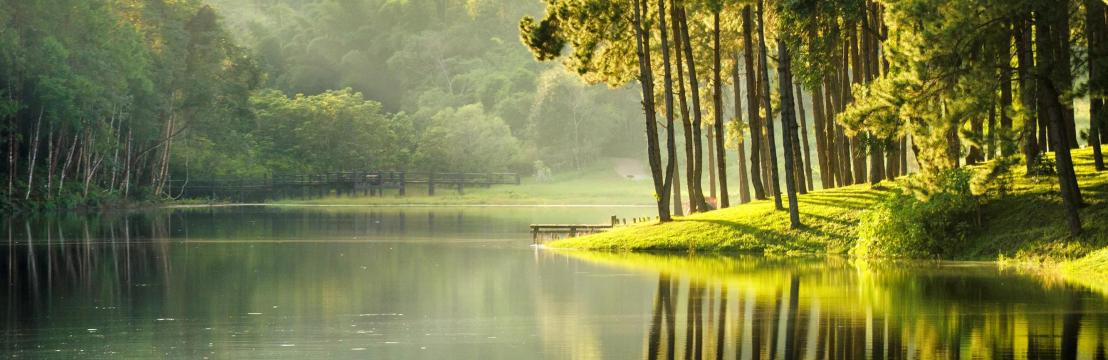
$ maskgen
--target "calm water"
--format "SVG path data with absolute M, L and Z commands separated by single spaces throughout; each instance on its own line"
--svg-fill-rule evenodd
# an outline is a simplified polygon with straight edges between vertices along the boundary
M 649 208 L 299 208 L 241 207 L 26 220 L 5 218 L 1 224 L 4 288 L 0 355 L 31 358 L 422 358 L 429 359 L 612 358 L 817 359 L 840 358 L 1104 358 L 1108 335 L 1108 297 L 1059 282 L 1000 270 L 990 264 L 868 264 L 842 260 L 635 254 L 560 253 L 532 247 L 526 225 L 535 222 L 599 223 L 611 216 L 647 216 Z

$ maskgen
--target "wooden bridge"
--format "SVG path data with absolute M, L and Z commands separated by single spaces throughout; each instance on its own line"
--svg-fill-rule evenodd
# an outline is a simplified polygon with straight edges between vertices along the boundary
M 437 188 L 453 189 L 462 195 L 467 187 L 488 187 L 494 185 L 519 185 L 521 181 L 520 175 L 513 173 L 457 173 L 386 171 L 343 171 L 314 175 L 277 175 L 261 179 L 249 179 L 235 178 L 229 179 L 173 180 L 169 182 L 171 194 L 183 198 L 200 198 L 227 199 L 237 201 L 255 201 L 278 198 L 303 198 L 322 197 L 330 195 L 349 195 L 382 196 L 386 190 L 395 190 L 399 196 L 405 196 L 409 190 L 425 190 L 428 195 L 435 196 Z

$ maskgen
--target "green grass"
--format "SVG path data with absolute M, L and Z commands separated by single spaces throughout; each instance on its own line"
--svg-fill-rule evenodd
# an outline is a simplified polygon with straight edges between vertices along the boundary
M 425 187 L 409 186 L 406 196 L 401 197 L 394 191 L 387 192 L 384 196 L 371 197 L 367 196 L 334 196 L 312 199 L 293 199 L 277 201 L 281 204 L 340 205 L 651 205 L 653 197 L 653 186 L 650 180 L 630 180 L 617 175 L 608 161 L 600 161 L 596 166 L 578 171 L 559 174 L 548 181 L 540 182 L 532 178 L 524 178 L 521 185 L 498 185 L 485 188 L 466 188 L 460 195 L 456 188 L 445 186 L 436 186 L 436 196 L 428 196 Z
M 546 246 L 556 248 L 594 250 L 651 251 L 755 252 L 789 254 L 847 253 L 855 243 L 855 229 L 861 214 L 889 194 L 899 183 L 884 182 L 877 187 L 862 185 L 813 192 L 799 197 L 800 216 L 805 226 L 800 229 L 788 229 L 788 212 L 775 210 L 771 200 L 759 201 L 730 208 L 678 218 L 666 224 L 644 223 L 620 227 L 605 233 L 553 242 Z M 1087 206 L 1080 210 L 1084 231 L 1080 236 L 1070 237 L 1064 226 L 1061 199 L 1058 193 L 1056 176 L 1026 177 L 1016 174 L 1010 195 L 1004 197 L 984 199 L 981 210 L 981 226 L 968 240 L 970 244 L 954 258 L 961 260 L 1003 260 L 1027 263 L 1059 265 L 1074 275 L 1092 271 L 1108 272 L 1108 251 L 1103 250 L 1108 244 L 1108 172 L 1094 172 L 1091 148 L 1074 151 L 1078 179 Z M 1013 171 L 1022 175 L 1022 167 L 1017 166 Z

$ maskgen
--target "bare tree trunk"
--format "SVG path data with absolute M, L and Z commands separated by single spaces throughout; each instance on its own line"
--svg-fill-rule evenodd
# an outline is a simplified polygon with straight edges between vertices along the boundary
M 705 128 L 705 133 L 707 140 L 706 149 L 707 147 L 707 157 L 709 181 L 709 198 L 716 200 L 716 205 L 718 206 L 717 180 L 716 161 L 716 134 L 714 124 L 711 124 Z
M 664 103 L 666 114 L 666 142 L 667 157 L 665 169 L 666 176 L 662 184 L 664 191 L 661 200 L 668 204 L 672 192 L 677 191 L 675 205 L 677 214 L 682 215 L 681 206 L 679 180 L 675 180 L 677 175 L 677 157 L 675 137 L 676 127 L 675 129 L 672 73 L 670 61 L 669 38 L 667 32 L 666 21 L 665 0 L 658 0 L 659 27 L 661 36 L 661 46 L 664 69 Z M 671 214 L 666 214 L 662 219 L 667 222 Z
M 763 84 L 763 100 L 767 114 L 766 129 L 769 150 L 771 179 L 774 186 L 773 192 L 774 198 L 775 208 L 779 210 L 783 209 L 779 185 L 780 183 L 777 164 L 776 146 L 774 138 L 774 129 L 772 117 L 772 109 L 768 68 L 766 38 L 763 0 L 758 0 L 757 3 L 761 59 L 761 76 Z
M 782 34 L 777 38 L 778 56 L 778 83 L 781 102 L 781 117 L 782 121 L 785 157 L 786 188 L 789 199 L 790 229 L 798 229 L 801 225 L 799 214 L 797 192 L 798 179 L 799 175 L 796 170 L 795 162 L 798 158 L 795 143 L 797 139 L 797 125 L 795 119 L 792 86 L 791 59 L 785 40 L 781 38 Z
M 39 145 L 40 132 L 42 119 L 44 112 L 44 107 L 40 107 L 40 113 L 36 122 L 34 134 L 30 151 L 31 153 L 28 166 L 28 179 L 25 196 L 24 200 L 29 200 L 33 187 L 33 179 Z
M 54 138 L 55 128 L 53 120 L 48 131 L 47 146 L 47 182 L 45 187 L 47 199 L 53 199 L 52 187 L 54 171 L 56 165 L 57 157 L 55 153 L 56 146 L 55 145 Z M 62 137 L 58 136 L 59 142 Z
M 1069 32 L 1069 27 L 1054 27 L 1061 22 L 1058 18 L 1068 18 L 1068 10 L 1045 5 L 1036 16 L 1036 26 L 1041 36 L 1036 37 L 1036 48 L 1042 69 L 1035 74 L 1042 95 L 1041 99 L 1047 116 L 1050 137 L 1053 142 L 1057 172 L 1067 213 L 1072 205 L 1074 214 L 1070 224 L 1072 234 L 1074 230 L 1073 222 L 1077 223 L 1076 231 L 1080 232 L 1080 223 L 1076 216 L 1076 208 L 1084 203 L 1078 185 L 1069 148 L 1066 144 L 1069 140 L 1065 134 L 1067 118 L 1065 114 L 1068 109 L 1061 99 L 1062 93 L 1060 89 L 1068 89 L 1072 87 L 1071 79 L 1062 74 L 1070 70 L 1061 68 L 1062 64 L 1068 63 L 1061 58 L 1069 54 L 1064 53 L 1057 48 L 1070 46 L 1068 42 L 1059 42 L 1061 36 L 1057 32 Z M 1056 83 L 1063 80 L 1061 84 Z
M 696 200 L 703 197 L 696 183 L 697 178 L 695 172 L 695 158 L 696 152 L 693 147 L 694 143 L 692 136 L 692 121 L 690 116 L 685 87 L 683 64 L 683 45 L 681 25 L 678 14 L 678 7 L 676 3 L 670 9 L 671 27 L 673 35 L 675 64 L 676 64 L 677 84 L 684 139 L 685 156 L 686 186 L 689 199 L 689 210 L 691 214 L 703 210 L 699 206 L 701 201 Z
M 1104 38 L 1108 31 L 1108 26 L 1105 19 L 1106 5 L 1100 0 L 1086 0 L 1086 36 L 1088 44 L 1088 64 L 1090 95 L 1090 113 L 1089 146 L 1093 147 L 1095 170 L 1100 171 L 1105 170 L 1100 138 L 1101 127 L 1105 118 L 1104 99 L 1108 94 L 1108 84 L 1105 75 L 1105 68 L 1108 64 L 1108 38 Z
M 814 190 L 814 185 L 811 162 L 810 151 L 810 146 L 806 114 L 804 104 L 804 98 L 801 86 L 798 82 L 795 86 L 795 94 L 800 123 L 800 129 L 802 138 L 803 166 L 804 174 L 808 190 Z M 802 188 L 801 194 L 806 193 Z
M 1028 175 L 1034 174 L 1040 151 L 1037 138 L 1037 125 L 1035 108 L 1037 104 L 1036 95 L 1033 90 L 1035 82 L 1030 75 L 1034 72 L 1034 67 L 1031 43 L 1031 32 L 1029 19 L 1024 18 L 1017 21 L 1014 26 L 1017 48 L 1019 88 L 1021 104 L 1025 112 L 1024 121 L 1022 128 L 1022 148 L 1025 159 L 1026 171 Z
M 724 127 L 722 91 L 722 83 L 721 74 L 723 70 L 721 62 L 720 27 L 720 15 L 718 10 L 713 13 L 714 73 L 714 109 L 715 121 L 714 125 L 715 131 L 715 146 L 717 150 L 715 162 L 718 169 L 717 173 L 718 177 L 720 194 L 719 201 L 720 208 L 725 208 L 729 207 L 729 199 L 727 183 L 726 160 L 726 151 L 724 145 Z
M 750 5 L 744 5 L 742 11 L 743 60 L 746 73 L 745 77 L 747 88 L 747 115 L 751 142 L 750 165 L 751 182 L 754 190 L 755 199 L 766 199 L 766 191 L 762 177 L 761 154 L 761 136 L 762 130 L 757 97 L 758 92 L 755 77 L 756 71 L 754 67 L 752 32 L 752 19 Z
M 746 157 L 742 132 L 742 110 L 740 82 L 739 67 L 739 56 L 737 51 L 732 51 L 732 58 L 733 61 L 731 71 L 733 89 L 734 115 L 735 126 L 738 130 L 736 138 L 737 160 L 739 175 L 739 189 L 740 203 L 744 204 L 750 202 L 750 193 L 748 177 L 748 171 L 746 163 Z
M 70 145 L 70 149 L 68 152 L 68 154 L 59 174 L 59 178 L 57 190 L 59 195 L 63 194 L 64 189 L 64 185 L 67 173 L 70 166 L 78 144 L 79 133 L 75 133 L 73 139 Z
M 1001 73 L 1001 89 L 999 109 L 999 126 L 1003 134 L 1011 134 L 1012 128 L 1012 119 L 1009 113 L 1012 111 L 1013 101 L 1012 72 L 1011 60 L 1012 56 L 1010 46 L 1004 46 L 1001 55 L 1000 63 Z M 1014 148 L 1002 142 L 999 153 L 1003 156 L 1008 156 L 1012 155 Z M 990 124 L 990 142 L 995 141 L 994 128 Z M 1011 42 L 1013 37 L 1009 36 L 1007 40 Z M 1019 42 L 1018 38 L 1014 41 Z M 990 150 L 993 155 L 996 154 Z
M 682 42 L 689 81 L 693 106 L 692 122 L 691 126 L 694 152 L 694 174 L 695 198 L 690 197 L 690 201 L 697 201 L 697 208 L 702 211 L 708 208 L 703 195 L 702 185 L 703 163 L 703 147 L 701 130 L 702 126 L 702 110 L 700 100 L 699 85 L 691 44 L 688 27 L 687 17 L 683 8 L 679 6 L 677 12 L 680 22 Z M 674 21 L 679 21 L 675 17 Z
M 828 167 L 828 157 L 826 131 L 826 122 L 824 113 L 823 88 L 822 84 L 817 84 L 812 96 L 817 159 L 821 177 L 821 186 L 825 189 L 834 187 L 832 178 L 833 174 Z M 812 186 L 814 190 L 814 184 Z
M 639 61 L 639 79 L 642 86 L 643 107 L 645 112 L 648 142 L 648 158 L 654 185 L 654 190 L 657 195 L 657 207 L 660 221 L 665 222 L 671 220 L 668 206 L 669 196 L 669 189 L 665 188 L 666 184 L 663 176 L 673 175 L 671 171 L 663 175 L 658 140 L 657 122 L 655 113 L 652 68 L 650 58 L 649 29 L 643 27 L 647 10 L 646 0 L 634 0 L 634 28 L 636 35 L 636 44 Z

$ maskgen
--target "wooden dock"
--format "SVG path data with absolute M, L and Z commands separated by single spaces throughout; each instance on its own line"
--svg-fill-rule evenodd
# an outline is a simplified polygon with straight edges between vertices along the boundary
M 610 223 L 606 224 L 531 224 L 530 228 L 533 243 L 538 244 L 544 241 L 551 240 L 556 240 L 564 238 L 571 238 L 579 236 L 599 233 L 607 231 L 619 226 L 628 224 L 628 220 L 619 218 L 613 215 L 610 219 Z M 631 223 L 650 221 L 651 218 L 632 218 Z
M 223 199 L 243 202 L 282 198 L 309 198 L 336 195 L 340 196 L 347 195 L 382 196 L 386 190 L 394 190 L 398 196 L 405 196 L 409 190 L 425 190 L 427 194 L 433 196 L 438 189 L 451 189 L 462 195 L 466 188 L 487 187 L 494 185 L 519 185 L 521 181 L 520 175 L 515 173 L 468 173 L 381 171 L 343 171 L 320 174 L 302 175 L 279 175 L 258 179 L 231 178 L 227 179 L 206 179 L 172 180 L 168 183 L 171 194 L 183 198 L 200 198 Z

